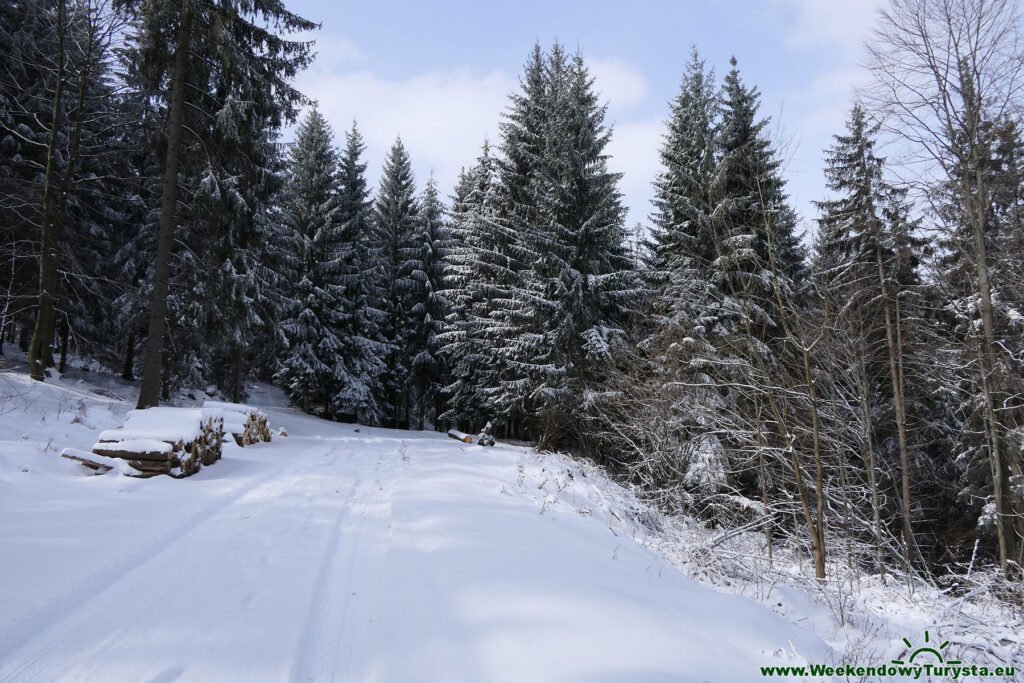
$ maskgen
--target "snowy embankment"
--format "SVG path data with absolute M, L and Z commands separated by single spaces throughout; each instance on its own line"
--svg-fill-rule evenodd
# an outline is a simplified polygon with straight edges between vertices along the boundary
M 290 436 L 244 449 L 225 441 L 223 459 L 188 479 L 131 479 L 112 472 L 98 477 L 56 455 L 66 446 L 88 448 L 100 430 L 118 426 L 130 407 L 131 388 L 60 380 L 34 385 L 23 374 L 0 374 L 0 681 L 338 680 L 361 681 L 761 681 L 760 666 L 838 662 L 845 649 L 832 613 L 792 589 L 769 590 L 761 601 L 708 589 L 683 575 L 657 517 L 593 468 L 524 448 L 467 446 L 440 434 L 392 431 L 322 421 L 282 407 L 279 394 L 263 388 L 250 399 Z M 870 647 L 874 660 L 890 654 Z

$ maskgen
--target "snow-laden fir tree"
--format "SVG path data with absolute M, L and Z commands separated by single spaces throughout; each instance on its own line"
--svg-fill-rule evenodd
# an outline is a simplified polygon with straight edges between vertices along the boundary
M 452 245 L 445 259 L 447 287 L 446 296 L 449 309 L 444 330 L 440 335 L 451 372 L 450 382 L 443 390 L 448 409 L 441 418 L 455 423 L 460 429 L 471 431 L 491 420 L 499 421 L 493 400 L 501 370 L 496 350 L 507 327 L 497 324 L 493 315 L 508 298 L 506 289 L 509 270 L 501 266 L 507 262 L 500 249 L 508 242 L 497 223 L 498 183 L 496 164 L 486 140 L 474 166 L 462 172 L 452 202 L 449 227 Z
M 339 217 L 337 153 L 333 146 L 329 124 L 314 106 L 301 123 L 294 143 L 289 153 L 288 180 L 282 199 L 282 221 L 290 230 L 295 247 L 294 270 L 285 281 L 294 283 L 290 304 L 280 324 L 288 343 L 277 377 L 295 403 L 308 412 L 317 403 L 330 412 L 338 384 L 336 369 L 344 343 L 336 334 L 340 291 L 337 275 L 340 268 L 342 227 Z
M 339 283 L 342 287 L 338 325 L 338 335 L 343 345 L 341 364 L 345 375 L 335 399 L 339 410 L 369 424 L 379 423 L 382 416 L 377 401 L 382 394 L 381 381 L 386 372 L 387 346 L 382 342 L 380 332 L 381 313 L 373 304 L 381 299 L 380 288 L 383 283 L 376 270 L 376 263 L 371 252 L 374 230 L 373 214 L 366 177 L 366 163 L 361 160 L 366 147 L 354 121 L 353 126 L 346 134 L 346 143 L 341 155 L 339 175 L 338 219 L 341 225 L 341 269 Z
M 251 377 L 250 372 L 258 366 L 257 357 L 262 345 L 279 346 L 275 333 L 280 312 L 271 292 L 281 286 L 277 272 L 267 266 L 275 232 L 272 204 L 277 200 L 283 181 L 275 132 L 248 103 L 229 98 L 216 117 L 217 132 L 206 148 L 211 151 L 194 200 L 196 236 L 190 241 L 202 262 L 200 276 L 207 281 L 209 296 L 203 302 L 204 334 L 202 338 L 207 381 L 211 381 L 233 402 L 243 401 L 244 386 Z
M 176 239 L 201 234 L 178 225 L 179 185 L 194 193 L 202 179 L 211 180 L 209 169 L 216 171 L 231 154 L 244 153 L 238 146 L 222 144 L 224 131 L 235 131 L 244 149 L 244 136 L 255 122 L 272 134 L 294 118 L 303 97 L 289 82 L 312 58 L 310 42 L 289 39 L 289 34 L 314 28 L 315 24 L 287 10 L 281 2 L 227 3 L 204 0 L 161 2 L 154 0 L 120 0 L 114 4 L 135 22 L 123 53 L 127 82 L 165 112 L 165 153 L 160 155 L 162 174 L 159 217 L 153 270 L 147 346 L 139 402 L 140 409 L 159 403 L 165 336 L 165 320 L 179 317 L 182 324 L 166 337 L 173 342 L 176 334 L 188 334 L 195 326 L 199 298 L 216 295 L 210 290 L 168 292 L 172 278 L 172 256 Z M 203 265 L 192 257 L 194 244 L 185 241 L 178 278 L 190 277 L 189 270 Z M 229 177 L 217 177 L 217 183 L 229 182 Z
M 387 359 L 388 371 L 382 381 L 383 395 L 377 400 L 387 421 L 403 427 L 409 426 L 410 411 L 408 385 L 412 360 L 408 355 L 417 280 L 413 278 L 418 251 L 414 240 L 419 216 L 414 179 L 409 156 L 400 138 L 397 138 L 390 149 L 385 161 L 379 189 L 374 202 L 375 243 L 371 251 L 375 256 L 382 289 L 382 299 L 376 307 L 383 312 L 380 328 L 382 339 L 388 348 Z
M 444 260 L 451 246 L 445 223 L 444 208 L 438 196 L 435 179 L 431 176 L 420 199 L 417 225 L 405 253 L 406 258 L 400 273 L 400 279 L 409 281 L 411 305 L 405 355 L 409 360 L 409 374 L 407 389 L 410 399 L 410 420 L 421 430 L 428 421 L 434 422 L 443 411 L 440 390 L 447 380 L 448 368 L 438 335 L 441 331 L 447 311 L 445 293 Z
M 720 96 L 720 130 L 717 140 L 718 163 L 715 170 L 714 207 L 712 211 L 713 271 L 714 285 L 724 298 L 725 314 L 750 324 L 754 341 L 768 344 L 766 348 L 750 349 L 764 355 L 783 346 L 780 303 L 794 302 L 807 272 L 803 251 L 796 230 L 796 216 L 788 204 L 780 171 L 781 163 L 765 131 L 770 119 L 758 117 L 760 94 L 756 88 L 743 85 L 733 57 Z M 736 323 L 727 334 L 739 331 Z
M 95 5 L 63 0 L 51 3 L 15 3 L 0 9 L 0 157 L 0 220 L 6 233 L 0 252 L 4 298 L 0 303 L 0 328 L 17 319 L 33 331 L 27 348 L 31 377 L 42 381 L 46 368 L 54 366 L 57 351 L 64 367 L 71 337 L 83 351 L 95 352 L 109 330 L 102 325 L 109 317 L 99 310 L 113 298 L 116 285 L 109 277 L 110 234 L 108 228 L 120 218 L 122 197 L 110 191 L 111 180 L 123 170 L 115 149 L 122 108 L 112 64 L 114 36 L 123 28 L 120 18 Z
M 649 278 L 654 291 L 655 332 L 665 350 L 673 355 L 672 366 L 682 364 L 704 377 L 714 354 L 708 337 L 718 332 L 718 318 L 724 298 L 711 275 L 716 256 L 712 216 L 715 202 L 713 182 L 716 162 L 717 104 L 713 73 L 706 70 L 695 48 L 683 77 L 680 93 L 672 102 L 668 127 L 660 153 L 662 169 L 655 182 L 653 226 L 649 249 L 652 257 Z
M 39 267 L 37 249 L 39 220 L 37 207 L 41 207 L 49 123 L 52 118 L 56 44 L 52 15 L 41 2 L 19 1 L 0 4 L 0 157 L 0 297 L 0 331 L 12 330 L 15 325 L 20 326 L 19 345 L 26 350 L 35 321 L 35 299 L 39 293 Z M 64 97 L 60 110 L 70 109 L 70 103 Z
M 523 368 L 514 365 L 520 353 L 518 348 L 525 312 L 519 311 L 521 299 L 514 296 L 514 291 L 521 286 L 522 275 L 536 255 L 530 251 L 523 236 L 539 221 L 537 195 L 539 184 L 539 171 L 550 129 L 548 121 L 554 114 L 549 96 L 549 58 L 537 42 L 526 62 L 520 81 L 520 91 L 511 93 L 509 103 L 502 115 L 500 153 L 497 157 L 497 201 L 494 219 L 479 224 L 485 239 L 483 248 L 476 248 L 477 257 L 486 273 L 483 300 L 477 307 L 478 334 L 483 336 L 490 347 L 487 371 L 480 389 L 495 423 L 507 432 L 522 438 L 535 413 L 531 388 Z
M 627 453 L 635 443 L 646 443 L 647 453 L 633 466 L 642 478 L 655 484 L 668 506 L 696 509 L 726 481 L 727 462 L 719 434 L 724 430 L 720 418 L 726 392 L 714 386 L 722 363 L 712 342 L 731 322 L 722 292 L 718 289 L 713 267 L 717 253 L 713 223 L 718 117 L 717 85 L 694 48 L 677 96 L 670 104 L 670 114 L 660 153 L 661 168 L 654 185 L 655 193 L 651 235 L 647 243 L 647 279 L 653 294 L 643 311 L 648 316 L 633 348 L 617 357 L 613 384 L 618 389 L 596 399 L 594 410 L 598 415 L 616 415 L 617 429 L 603 430 L 609 449 L 617 447 Z M 653 421 L 660 426 L 651 431 Z M 593 431 L 603 431 L 599 423 Z
M 618 174 L 608 171 L 605 150 L 611 135 L 604 123 L 606 108 L 598 102 L 591 77 L 581 55 L 568 56 L 558 44 L 545 59 L 540 107 L 542 115 L 539 140 L 531 140 L 528 125 L 505 127 L 504 149 L 526 146 L 514 152 L 530 161 L 521 177 L 528 187 L 506 195 L 523 197 L 508 210 L 509 228 L 516 227 L 518 249 L 525 266 L 512 286 L 512 303 L 508 316 L 514 336 L 502 352 L 510 374 L 501 378 L 505 390 L 528 409 L 531 423 L 542 445 L 554 446 L 567 437 L 581 439 L 577 417 L 588 393 L 599 387 L 614 348 L 620 341 L 632 307 L 641 289 L 627 250 Z

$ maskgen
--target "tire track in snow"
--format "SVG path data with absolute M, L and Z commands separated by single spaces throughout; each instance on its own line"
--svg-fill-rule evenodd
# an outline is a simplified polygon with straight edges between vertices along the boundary
M 337 555 L 345 519 L 351 511 L 351 503 L 359 489 L 361 477 L 357 468 L 351 486 L 344 496 L 344 500 L 333 523 L 327 548 L 321 558 L 319 569 L 310 598 L 310 602 L 301 640 L 297 649 L 298 663 L 292 674 L 292 681 L 312 681 L 316 679 L 312 669 L 314 641 L 318 627 L 324 620 L 328 605 L 324 597 L 328 592 L 337 562 Z
M 111 565 L 93 572 L 66 592 L 56 596 L 20 621 L 13 624 L 9 634 L 3 634 L 5 643 L 0 653 L 0 663 L 50 629 L 72 617 L 88 604 L 110 590 L 115 589 L 117 582 L 144 566 L 175 544 L 182 541 L 199 526 L 209 521 L 212 517 L 248 495 L 272 485 L 286 473 L 303 465 L 303 460 L 289 460 L 282 465 L 229 491 L 215 503 L 204 507 L 191 516 Z
M 389 545 L 391 497 L 397 472 L 397 457 L 386 462 L 381 454 L 369 476 L 361 476 L 346 507 L 349 514 L 339 520 L 336 543 L 332 543 L 331 555 L 326 558 L 312 598 L 311 610 L 291 678 L 294 683 L 331 680 L 365 681 L 365 660 L 374 631 L 373 616 L 381 613 L 378 608 L 383 590 L 383 567 Z

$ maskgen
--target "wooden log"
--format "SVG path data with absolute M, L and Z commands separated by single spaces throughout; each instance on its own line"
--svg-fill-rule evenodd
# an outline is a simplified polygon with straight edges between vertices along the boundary
M 171 472 L 158 472 L 154 471 L 150 472 L 143 472 L 141 471 L 137 474 L 130 474 L 124 475 L 133 478 L 147 479 L 156 476 L 160 476 L 165 474 L 169 474 Z
M 210 457 L 206 443 L 205 444 L 206 439 L 205 435 L 202 435 L 191 444 L 190 452 L 197 462 L 204 465 L 211 464 Z
M 447 433 L 449 437 L 467 444 L 471 444 L 474 438 L 470 435 L 454 429 L 450 429 Z
M 170 462 L 173 458 L 174 453 L 170 452 L 163 453 L 157 452 L 140 452 L 102 448 L 102 444 L 99 444 L 91 451 L 97 455 L 109 457 L 142 461 L 165 462 Z
M 222 455 L 223 431 L 223 419 L 219 417 L 210 417 L 204 427 L 202 441 L 204 445 L 204 453 L 200 463 L 204 464 L 211 464 L 220 459 Z
M 61 453 L 61 457 L 77 462 L 92 470 L 97 474 L 103 474 L 111 470 L 111 466 L 92 461 L 84 457 L 63 452 Z
M 172 469 L 170 462 L 165 465 L 157 465 L 150 461 L 138 461 L 128 460 L 128 464 L 135 469 L 144 474 L 154 475 L 159 474 L 168 474 Z

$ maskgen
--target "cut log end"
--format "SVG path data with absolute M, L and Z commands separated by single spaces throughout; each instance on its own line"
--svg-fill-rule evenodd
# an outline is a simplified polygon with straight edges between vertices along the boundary
M 473 441 L 473 437 L 470 435 L 454 429 L 450 429 L 447 433 L 449 437 L 467 444 L 471 444 Z

